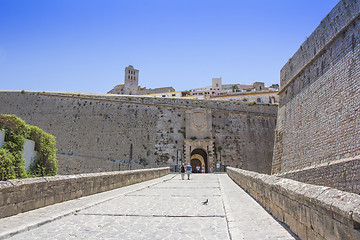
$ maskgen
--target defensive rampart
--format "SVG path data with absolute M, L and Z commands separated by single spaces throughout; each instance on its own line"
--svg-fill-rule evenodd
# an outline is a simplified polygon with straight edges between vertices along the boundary
M 299 182 L 292 180 L 264 174 L 228 167 L 227 172 L 232 179 L 260 203 L 279 220 L 289 227 L 300 239 L 339 240 L 355 240 L 360 239 L 360 196 L 356 194 L 345 192 L 328 187 L 317 186 Z
M 333 179 L 329 181 L 330 185 L 348 191 L 354 191 L 347 182 L 350 178 L 359 185 L 360 179 L 358 160 L 351 164 L 344 164 L 345 178 L 331 170 L 339 170 L 333 167 L 332 162 L 346 161 L 350 158 L 356 159 L 360 154 L 360 140 L 359 136 L 360 122 L 360 37 L 360 0 L 345 0 L 338 3 L 289 61 L 281 70 L 281 84 L 278 119 L 277 124 L 272 173 L 292 177 L 301 181 L 308 181 L 301 176 L 306 176 L 305 169 L 320 177 L 321 172 L 314 170 L 318 167 L 324 168 L 329 165 L 329 170 L 326 176 Z M 330 183 L 342 182 L 336 185 Z M 353 166 L 351 170 L 346 168 Z
M 236 102 L 153 98 L 100 94 L 15 91 L 0 91 L 0 113 L 15 114 L 30 124 L 38 126 L 56 137 L 59 163 L 59 174 L 71 174 L 91 172 L 114 171 L 138 168 L 175 165 L 184 159 L 184 139 L 186 139 L 185 111 L 202 108 L 211 112 L 212 124 L 212 137 L 215 141 L 216 149 L 222 148 L 221 152 L 210 152 L 222 164 L 266 173 L 270 173 L 273 147 L 274 131 L 276 123 L 277 105 L 248 104 Z
M 323 186 L 330 186 L 342 190 L 359 194 L 360 192 L 359 173 L 360 175 L 360 156 L 355 158 L 351 158 L 332 161 L 330 163 L 320 164 L 314 167 L 308 167 L 303 169 L 292 171 L 276 175 L 278 176 L 308 183 Z
M 94 173 L 49 177 L 44 177 L 27 179 L 0 181 L 0 218 L 2 218 L 38 208 L 66 201 L 89 195 L 106 191 L 141 182 L 164 176 L 170 172 L 170 168 L 166 168 L 148 169 L 116 172 Z

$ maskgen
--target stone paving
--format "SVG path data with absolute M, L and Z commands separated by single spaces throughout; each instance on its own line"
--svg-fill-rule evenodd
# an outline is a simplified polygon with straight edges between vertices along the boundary
M 13 239 L 223 239 L 296 239 L 275 220 L 252 198 L 239 187 L 225 174 L 193 174 L 190 180 L 182 180 L 179 175 L 171 174 L 161 178 L 98 194 L 54 205 L 24 213 L 11 217 L 0 219 L 0 239 L 8 238 Z M 208 204 L 202 204 L 208 198 Z

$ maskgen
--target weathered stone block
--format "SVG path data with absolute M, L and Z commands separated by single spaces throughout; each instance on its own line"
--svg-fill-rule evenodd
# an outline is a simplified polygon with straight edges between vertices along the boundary
M 11 216 L 17 214 L 19 210 L 17 205 L 15 204 L 6 204 L 8 205 L 0 206 L 0 216 L 2 217 L 6 217 Z
M 335 234 L 337 237 L 337 239 L 346 240 L 356 240 L 360 239 L 360 231 L 352 228 L 353 227 L 348 227 L 343 225 L 341 222 L 335 221 L 334 222 L 334 228 Z
M 313 239 L 320 240 L 326 240 L 325 238 L 321 236 L 316 232 L 312 229 L 310 228 L 306 228 L 306 238 L 304 239 L 311 240 L 315 240 Z
M 271 208 L 268 209 L 279 221 L 284 222 L 284 215 L 285 213 L 283 209 L 279 207 L 274 203 L 272 205 L 271 203 Z
M 47 196 L 45 199 L 45 204 L 46 206 L 51 205 L 55 203 L 55 197 L 53 196 Z
M 34 208 L 32 209 L 35 209 L 46 206 L 45 203 L 45 199 L 39 198 L 40 199 L 35 199 L 34 204 Z M 59 202 L 61 202 L 60 200 Z M 30 208 L 29 210 L 31 210 Z
M 355 225 L 354 224 L 352 216 L 354 212 L 360 205 L 360 200 L 359 195 L 351 193 L 349 193 L 334 189 L 329 189 L 321 194 L 318 198 L 319 201 L 323 201 L 324 202 L 329 201 L 331 205 L 331 210 L 333 214 L 333 218 L 338 221 L 341 222 L 351 228 Z
M 301 223 L 305 225 L 309 228 L 311 228 L 311 223 L 310 218 L 311 210 L 308 206 L 301 204 L 299 204 L 298 218 Z
M 284 222 L 294 233 L 298 235 L 298 224 L 296 219 L 291 215 L 289 215 L 285 210 L 284 215 Z
M 295 223 L 296 225 L 296 232 L 297 236 L 301 239 L 307 239 L 307 227 L 303 224 L 299 223 Z
M 36 200 L 32 199 L 30 199 L 30 200 L 22 202 L 22 203 L 18 205 L 19 211 L 22 212 L 28 211 L 34 209 L 35 207 Z

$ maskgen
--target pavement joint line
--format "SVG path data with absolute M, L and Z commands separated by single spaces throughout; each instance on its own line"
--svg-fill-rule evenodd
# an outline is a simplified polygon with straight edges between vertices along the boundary
M 169 195 L 165 197 L 171 196 L 169 197 L 184 197 L 189 198 L 187 197 L 198 198 L 202 198 L 211 196 L 212 197 L 218 197 L 222 195 L 219 195 L 205 194 L 200 196 L 186 195 Z M 137 196 L 142 197 L 147 197 L 151 196 L 156 197 L 163 196 L 165 195 L 158 195 L 160 194 L 156 195 L 155 194 L 153 195 L 142 195 L 138 194 L 140 195 L 126 195 L 126 197 L 136 197 L 134 196 L 139 197 Z
M 213 197 L 221 197 L 221 195 L 213 195 L 209 194 L 205 194 L 200 196 L 186 195 L 187 196 L 183 195 L 171 195 L 169 196 L 180 197 L 187 197 L 198 198 L 202 198 L 210 196 Z
M 13 236 L 17 234 L 31 230 L 41 226 L 52 222 L 60 219 L 67 216 L 75 214 L 75 213 L 79 211 L 76 210 L 75 211 L 71 211 L 67 213 L 56 217 L 52 217 L 51 219 L 47 219 L 42 221 L 36 222 L 36 223 L 25 226 L 24 227 L 20 226 L 19 229 L 15 230 L 11 230 L 8 232 L 6 232 L 0 233 L 0 239 L 5 239 Z
M 37 222 L 31 224 L 27 223 L 23 226 L 19 226 L 17 229 L 3 232 L 0 232 L 0 240 L 12 237 L 17 234 L 31 230 L 52 222 L 77 213 L 82 210 L 84 210 L 103 203 L 114 199 L 118 197 L 118 195 L 110 197 L 109 197 L 104 200 L 97 201 L 94 203 L 82 206 L 73 210 L 70 210 L 55 217 L 50 217 L 50 219 L 41 220 Z M 150 186 L 159 184 L 163 182 L 171 180 L 171 179 L 175 177 L 172 177 L 168 179 L 170 180 L 165 180 L 148 185 L 139 189 L 134 190 L 130 190 L 126 192 L 119 195 L 124 195 L 141 190 L 142 190 L 149 187 Z M 82 197 L 80 198 L 71 200 L 51 205 L 43 207 L 43 208 L 50 207 L 55 205 L 64 203 L 72 201 L 80 201 Z M 91 194 L 93 195 L 83 196 L 86 197 L 90 197 L 96 194 Z M 128 187 L 133 185 L 135 184 L 130 184 L 132 185 L 125 186 L 123 187 Z M 140 184 L 145 182 L 141 182 L 139 183 L 134 183 L 136 184 Z M 108 192 L 113 190 L 111 190 L 103 192 L 102 193 Z M 112 189 L 114 190 L 121 189 L 121 188 L 122 187 L 116 189 Z M 163 177 L 171 176 L 172 175 L 167 175 Z M 155 180 L 157 179 L 150 179 L 152 180 L 148 180 L 148 181 Z M 30 211 L 28 212 L 24 212 L 24 214 L 29 213 Z M 7 218 L 10 218 L 14 216 L 11 216 Z M 36 208 L 35 210 L 31 210 L 33 211 L 37 210 Z
M 234 220 L 234 218 L 231 211 L 231 207 L 229 201 L 228 201 L 224 186 L 223 186 L 222 182 L 219 176 L 218 180 L 222 196 L 223 209 L 225 213 L 225 216 L 229 238 L 230 240 L 235 239 L 244 239 L 244 238 L 243 234 L 239 232 L 238 228 L 236 227 L 236 223 Z M 235 224 L 235 227 L 232 225 Z
M 174 218 L 224 218 L 227 216 L 223 215 L 166 215 L 152 214 L 148 215 L 136 214 L 106 214 L 88 213 L 77 213 L 79 214 L 74 214 L 77 215 L 96 216 L 101 216 L 120 217 L 155 217 Z
M 186 189 L 197 189 L 195 188 L 200 189 L 221 189 L 218 187 L 176 187 L 177 189 L 179 188 L 183 189 L 181 188 Z M 173 187 L 155 187 L 153 188 L 162 189 L 173 189 Z
M 168 179 L 164 179 L 163 181 L 157 182 L 154 183 L 145 187 L 141 188 L 125 193 L 124 196 L 131 196 L 130 194 L 134 192 L 142 191 L 144 189 L 149 188 L 154 186 L 165 182 L 168 181 L 172 180 L 175 176 L 167 175 L 165 176 L 172 176 Z

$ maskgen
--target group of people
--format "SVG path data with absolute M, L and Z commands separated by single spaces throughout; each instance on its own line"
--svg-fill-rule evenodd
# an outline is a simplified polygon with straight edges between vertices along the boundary
M 195 173 L 201 173 L 199 172 L 204 173 L 205 173 L 205 166 L 204 164 L 201 168 L 199 164 L 198 164 L 195 168 Z
M 187 178 L 188 180 L 190 179 L 190 175 L 192 172 L 192 166 L 189 164 L 186 165 L 186 168 L 183 163 L 180 168 L 180 170 L 181 176 L 183 181 L 185 176 L 185 170 L 187 174 Z M 205 166 L 200 167 L 200 165 L 197 165 L 194 172 L 196 173 L 200 173 L 200 169 L 202 173 L 205 173 Z

